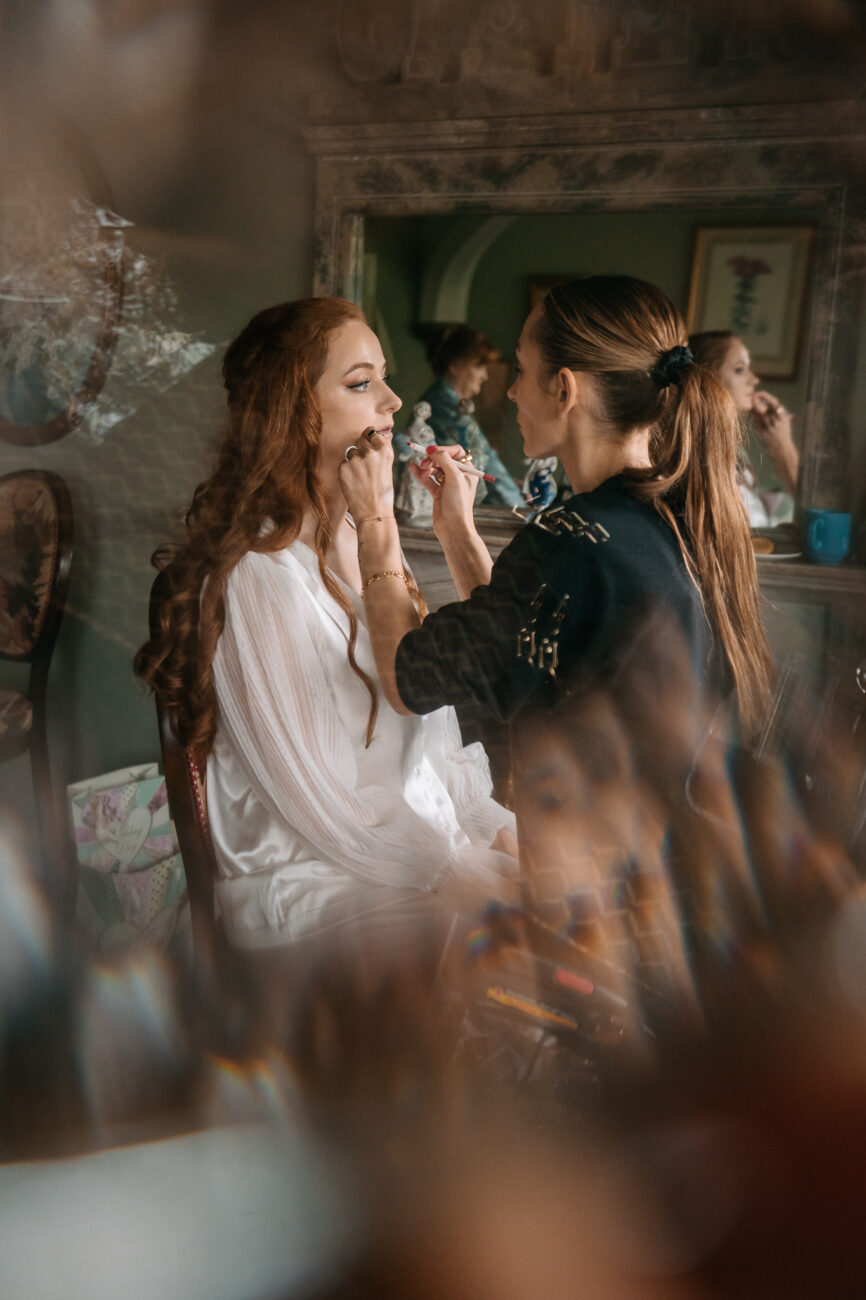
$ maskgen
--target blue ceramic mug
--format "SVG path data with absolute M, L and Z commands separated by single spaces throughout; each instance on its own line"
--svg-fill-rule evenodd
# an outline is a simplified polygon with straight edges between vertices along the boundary
M 851 535 L 851 514 L 847 512 L 816 508 L 805 511 L 804 517 L 804 551 L 809 560 L 820 564 L 837 565 L 849 554 Z

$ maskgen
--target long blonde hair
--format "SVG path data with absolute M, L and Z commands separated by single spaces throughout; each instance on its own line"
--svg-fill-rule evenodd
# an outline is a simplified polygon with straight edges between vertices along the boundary
M 326 364 L 330 336 L 349 321 L 364 321 L 363 313 L 354 303 L 336 298 L 310 298 L 274 306 L 257 314 L 225 352 L 223 375 L 228 397 L 228 421 L 213 474 L 196 488 L 186 519 L 186 542 L 160 547 L 152 558 L 157 569 L 171 568 L 171 586 L 158 611 L 159 632 L 141 647 L 134 660 L 134 671 L 151 686 L 166 710 L 178 739 L 203 762 L 213 746 L 217 720 L 217 701 L 213 678 L 213 659 L 225 619 L 225 588 L 230 573 L 247 551 L 276 552 L 297 538 L 306 509 L 312 509 L 316 520 L 315 547 L 321 579 L 328 592 L 346 614 L 349 623 L 348 660 L 371 697 L 365 742 L 371 742 L 379 701 L 374 682 L 354 658 L 359 623 L 353 605 L 325 565 L 332 534 L 324 493 L 316 468 L 322 422 L 314 390 Z M 423 611 L 423 603 L 408 571 L 404 571 L 411 592 Z
M 772 673 L 771 657 L 759 610 L 757 573 L 746 513 L 735 480 L 741 428 L 734 402 L 709 367 L 689 361 L 681 354 L 676 372 L 665 373 L 664 359 L 673 349 L 687 346 L 687 332 L 681 313 L 661 290 L 645 281 L 623 276 L 591 276 L 555 286 L 545 298 L 534 331 L 548 374 L 564 368 L 589 373 L 594 377 L 601 408 L 599 417 L 613 435 L 623 436 L 649 426 L 651 469 L 628 471 L 634 494 L 653 503 L 677 534 L 689 569 L 696 578 L 710 622 L 721 642 L 732 674 L 741 727 L 749 735 L 759 726 L 768 702 Z M 677 524 L 678 517 L 684 522 L 685 539 Z

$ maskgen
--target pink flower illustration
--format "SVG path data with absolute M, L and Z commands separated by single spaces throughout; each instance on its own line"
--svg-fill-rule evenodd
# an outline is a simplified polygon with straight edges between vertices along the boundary
M 731 267 L 736 280 L 735 294 L 731 312 L 731 325 L 737 332 L 744 333 L 749 329 L 756 293 L 756 283 L 758 276 L 772 273 L 772 267 L 760 258 L 738 255 L 727 259 L 727 265 Z

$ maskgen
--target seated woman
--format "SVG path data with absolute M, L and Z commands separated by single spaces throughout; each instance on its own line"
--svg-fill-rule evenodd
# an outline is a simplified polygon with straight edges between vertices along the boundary
M 396 951 L 422 925 L 451 926 L 458 892 L 467 907 L 496 891 L 516 863 L 498 847 L 510 843 L 511 814 L 493 801 L 486 757 L 478 744 L 463 748 L 455 715 L 448 707 L 422 719 L 396 713 L 380 695 L 364 610 L 358 551 L 375 520 L 348 517 L 338 471 L 370 433 L 389 443 L 399 400 L 388 386 L 381 346 L 355 304 L 322 297 L 275 306 L 256 315 L 228 349 L 222 367 L 228 398 L 228 424 L 212 475 L 197 488 L 188 513 L 186 542 L 156 552 L 157 568 L 172 563 L 173 593 L 161 609 L 161 634 L 139 650 L 134 669 L 161 697 L 181 742 L 207 763 L 209 817 L 221 876 L 217 892 L 230 941 L 241 947 L 273 946 L 336 927 L 352 926 L 361 943 Z M 424 604 L 400 558 L 399 571 L 420 611 Z M 391 924 L 386 940 L 377 929 Z
M 732 396 L 741 415 L 751 417 L 751 423 L 777 474 L 782 491 L 759 488 L 755 471 L 743 453 L 738 460 L 738 481 L 751 527 L 767 527 L 791 519 L 799 472 L 799 452 L 792 436 L 792 415 L 769 393 L 758 389 L 759 380 L 751 368 L 751 358 L 743 341 L 730 330 L 700 332 L 691 336 L 689 346 L 698 362 L 709 367 Z
M 439 444 L 457 444 L 471 455 L 476 467 L 494 476 L 496 482 L 486 485 L 485 503 L 493 505 L 524 506 L 525 502 L 521 492 L 499 456 L 490 444 L 467 406 L 479 393 L 488 376 L 488 364 L 498 357 L 496 349 L 483 334 L 467 325 L 443 326 L 433 334 L 428 349 L 428 356 L 436 378 L 419 399 L 430 404 L 431 414 L 427 417 Z

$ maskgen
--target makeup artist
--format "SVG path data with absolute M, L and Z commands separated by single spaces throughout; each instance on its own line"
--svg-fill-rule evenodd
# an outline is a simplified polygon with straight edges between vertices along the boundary
M 434 499 L 433 523 L 461 600 L 421 619 L 403 577 L 399 535 L 390 503 L 391 450 L 375 436 L 340 468 L 342 486 L 354 518 L 367 521 L 359 536 L 359 557 L 367 621 L 382 689 L 395 711 L 421 713 L 472 698 L 498 719 L 513 719 L 531 699 L 556 704 L 559 693 L 586 680 L 608 679 L 633 648 L 643 616 L 665 614 L 682 639 L 698 690 L 731 695 L 743 736 L 759 726 L 769 693 L 770 657 L 759 613 L 755 562 L 735 476 L 740 434 L 735 404 L 709 369 L 693 361 L 682 316 L 665 294 L 646 282 L 623 276 L 597 276 L 560 284 L 532 311 L 524 326 L 517 351 L 519 367 L 508 396 L 515 402 L 527 457 L 558 456 L 576 495 L 524 527 L 494 563 L 472 521 L 474 478 L 460 470 L 460 447 L 436 448 L 419 469 Z

